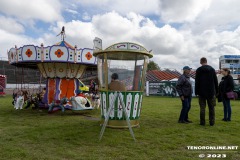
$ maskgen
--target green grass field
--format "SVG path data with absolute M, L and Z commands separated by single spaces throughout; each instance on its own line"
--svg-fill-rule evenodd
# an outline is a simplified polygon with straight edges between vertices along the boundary
M 240 160 L 240 150 L 234 151 L 193 151 L 185 149 L 188 146 L 227 146 L 229 145 L 240 146 L 240 101 L 232 101 L 232 122 L 224 122 L 220 120 L 223 118 L 222 104 L 219 103 L 216 107 L 216 123 L 213 127 L 208 124 L 205 126 L 199 126 L 199 107 L 197 103 L 197 99 L 193 99 L 192 106 L 190 113 L 190 119 L 194 122 L 191 124 L 181 124 L 177 123 L 178 118 L 181 106 L 179 98 L 148 97 L 144 97 L 141 115 L 141 128 L 133 128 L 137 142 L 134 142 L 128 130 L 126 129 L 106 129 L 103 138 L 99 143 L 99 135 L 101 127 L 99 125 L 100 110 L 87 111 L 75 114 L 68 110 L 63 116 L 59 111 L 53 114 L 47 114 L 47 110 L 40 111 L 31 109 L 25 110 L 14 110 L 11 104 L 11 96 L 0 97 L 0 159 L 44 159 L 55 160 L 62 159 L 66 160 L 79 159 L 88 160 L 103 159 L 101 160 L 112 159 L 141 159 L 146 160 L 150 159 L 163 160 L 191 160 L 198 159 L 199 153 L 210 154 L 224 154 L 228 155 L 225 159 Z

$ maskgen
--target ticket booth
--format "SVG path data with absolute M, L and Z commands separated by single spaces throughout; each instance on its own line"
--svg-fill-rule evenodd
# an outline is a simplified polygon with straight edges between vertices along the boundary
M 126 108 L 128 116 L 130 120 L 131 127 L 136 127 L 139 125 L 139 121 L 141 112 L 143 97 L 143 93 L 145 85 L 145 75 L 149 59 L 154 55 L 142 46 L 138 44 L 129 42 L 125 42 L 114 44 L 108 47 L 104 50 L 101 49 L 101 45 L 97 44 L 98 40 L 95 44 L 95 49 L 93 55 L 97 57 L 98 73 L 99 85 L 99 89 L 101 97 L 101 116 L 102 120 L 101 123 L 103 124 L 107 114 L 109 106 L 113 100 L 115 91 L 119 91 L 123 98 Z M 128 126 L 126 121 L 126 117 L 123 111 L 119 98 L 118 97 L 114 103 L 114 110 L 111 111 L 107 125 L 107 127 L 118 128 L 127 128 Z

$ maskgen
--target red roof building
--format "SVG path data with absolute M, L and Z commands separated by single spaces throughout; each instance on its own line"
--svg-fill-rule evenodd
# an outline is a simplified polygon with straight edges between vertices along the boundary
M 152 70 L 147 72 L 146 76 L 146 80 L 150 82 L 169 81 L 173 79 L 178 79 L 179 77 L 182 73 L 176 70 L 164 69 L 166 70 Z M 191 70 L 190 75 L 194 80 L 196 76 L 196 70 Z M 218 70 L 216 70 L 216 74 L 218 74 L 221 72 Z
M 173 79 L 178 79 L 179 77 L 182 73 L 176 70 L 164 69 L 166 70 L 152 70 L 147 72 L 146 79 L 147 81 L 151 82 L 168 81 L 172 80 Z M 194 79 L 195 79 L 196 71 L 194 70 L 192 70 L 190 74 L 190 76 Z

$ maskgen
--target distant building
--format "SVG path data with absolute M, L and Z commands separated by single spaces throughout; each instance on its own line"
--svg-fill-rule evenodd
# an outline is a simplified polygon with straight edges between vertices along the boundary
M 230 69 L 232 75 L 236 75 L 238 77 L 240 74 L 240 55 L 222 55 L 224 56 L 220 56 L 219 61 L 219 68 L 220 70 L 224 68 L 226 68 Z

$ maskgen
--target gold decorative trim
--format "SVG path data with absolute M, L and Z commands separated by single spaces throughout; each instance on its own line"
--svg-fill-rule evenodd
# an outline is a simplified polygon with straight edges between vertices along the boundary
M 148 56 L 150 58 L 154 57 L 153 56 L 153 54 L 145 51 L 137 50 L 130 50 L 128 49 L 124 50 L 120 50 L 115 49 L 111 50 L 102 50 L 98 51 L 94 50 L 93 54 L 95 57 L 100 54 L 108 53 L 112 53 L 110 52 L 115 53 L 120 52 L 124 54 L 138 53 L 141 54 Z
M 107 127 L 112 128 L 128 128 L 128 126 L 126 120 L 110 120 L 110 118 L 107 124 Z M 138 127 L 139 125 L 139 120 L 130 120 L 130 123 L 132 127 Z M 100 124 L 103 125 L 105 119 L 101 119 Z

